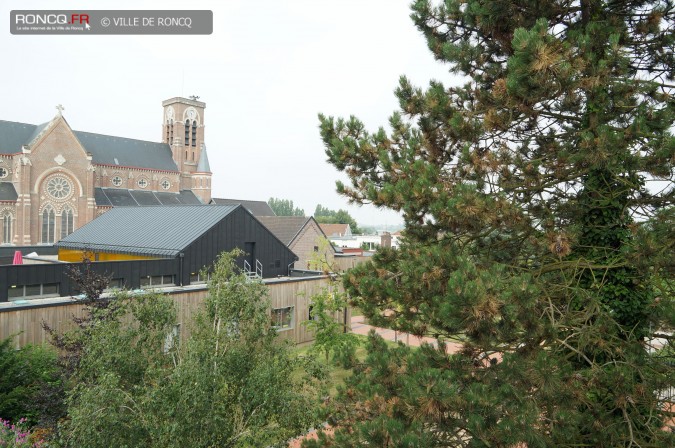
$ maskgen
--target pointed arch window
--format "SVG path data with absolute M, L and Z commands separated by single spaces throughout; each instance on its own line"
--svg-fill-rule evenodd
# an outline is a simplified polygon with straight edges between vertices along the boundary
M 70 207 L 66 207 L 62 212 L 61 217 L 61 239 L 65 238 L 68 235 L 73 232 L 74 228 L 74 215 L 73 211 Z
M 196 147 L 197 133 L 197 122 L 198 121 L 194 120 L 192 122 L 192 136 L 191 145 L 192 147 Z
M 43 244 L 53 244 L 55 237 L 55 212 L 52 206 L 48 206 L 43 209 L 42 216 L 42 238 L 41 240 Z
M 185 146 L 188 146 L 190 143 L 190 120 L 186 120 L 185 123 L 185 137 L 184 141 Z
M 3 228 L 2 236 L 3 234 L 2 244 L 11 244 L 13 239 L 12 236 L 12 215 L 10 211 L 5 211 L 2 217 L 3 219 L 3 223 L 2 230 Z
M 169 126 L 170 130 L 170 136 L 168 144 L 173 145 L 174 133 L 174 125 L 173 120 L 170 120 Z

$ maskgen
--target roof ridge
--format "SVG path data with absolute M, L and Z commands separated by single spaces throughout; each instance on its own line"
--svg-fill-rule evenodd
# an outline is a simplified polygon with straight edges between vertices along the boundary
M 123 137 L 109 134 L 105 134 L 93 132 L 85 131 L 73 130 L 74 133 L 79 133 L 92 135 L 106 137 L 116 138 L 128 140 L 132 140 L 140 142 L 162 145 L 171 146 L 167 143 L 159 142 L 147 140 L 144 140 L 136 138 Z
M 33 126 L 37 126 L 39 125 L 29 123 L 19 122 L 7 120 L 4 120 L 0 119 L 0 122 L 11 123 L 24 125 Z M 47 123 L 49 122 L 44 122 Z

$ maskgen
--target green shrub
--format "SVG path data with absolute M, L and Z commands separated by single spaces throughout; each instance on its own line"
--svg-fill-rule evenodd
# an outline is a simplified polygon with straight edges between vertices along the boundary
M 30 345 L 18 350 L 14 348 L 12 338 L 0 341 L 0 417 L 10 421 L 16 422 L 23 418 L 31 425 L 36 423 L 39 416 L 34 404 L 39 391 L 44 384 L 58 381 L 58 373 L 56 363 L 56 352 L 46 347 Z

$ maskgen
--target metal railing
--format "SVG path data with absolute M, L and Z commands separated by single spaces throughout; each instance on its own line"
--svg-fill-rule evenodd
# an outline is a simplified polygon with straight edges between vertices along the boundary
M 248 278 L 251 279 L 259 278 L 262 279 L 263 277 L 263 267 L 260 261 L 256 259 L 255 264 L 255 271 L 253 270 L 251 265 L 248 260 L 244 260 L 244 271 Z

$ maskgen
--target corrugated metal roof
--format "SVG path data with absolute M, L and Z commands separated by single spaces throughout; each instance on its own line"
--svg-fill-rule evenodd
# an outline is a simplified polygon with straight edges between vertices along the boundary
M 311 218 L 299 216 L 260 216 L 256 218 L 280 240 L 287 246 L 291 243 L 296 236 L 308 222 Z
M 18 195 L 14 186 L 11 182 L 0 182 L 0 201 L 17 201 Z
M 132 254 L 162 257 L 175 257 L 199 237 L 237 208 L 236 206 L 220 207 L 201 205 L 185 205 L 181 206 L 131 207 L 115 207 L 69 235 L 55 245 L 60 248 Z
M 260 216 L 277 216 L 266 201 L 262 201 L 240 200 L 236 199 L 214 198 L 211 201 L 212 204 L 219 205 L 237 205 L 241 204 L 252 214 L 257 217 Z

